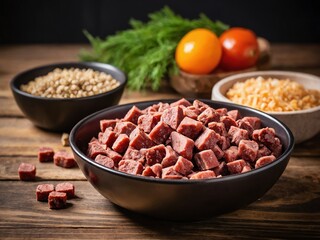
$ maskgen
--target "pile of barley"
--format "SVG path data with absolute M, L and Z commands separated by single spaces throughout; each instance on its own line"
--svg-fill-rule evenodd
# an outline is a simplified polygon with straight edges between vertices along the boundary
M 51 98 L 77 98 L 91 96 L 106 92 L 118 87 L 120 83 L 110 75 L 103 72 L 95 71 L 92 69 L 81 69 L 77 68 L 63 69 L 57 68 L 47 74 L 47 75 L 38 77 L 24 85 L 21 86 L 21 90 L 36 96 Z

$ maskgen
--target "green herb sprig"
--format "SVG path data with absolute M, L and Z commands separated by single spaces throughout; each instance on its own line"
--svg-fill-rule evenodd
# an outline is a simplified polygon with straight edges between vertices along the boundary
M 140 90 L 150 86 L 156 92 L 159 88 L 162 80 L 169 72 L 176 72 L 177 67 L 174 58 L 175 48 L 182 37 L 188 32 L 196 28 L 207 28 L 219 35 L 229 27 L 220 21 L 213 21 L 203 14 L 199 14 L 199 19 L 191 20 L 183 18 L 175 14 L 169 7 L 165 7 L 159 11 L 149 14 L 149 21 L 145 23 L 134 19 L 130 20 L 131 29 L 118 32 L 114 35 L 108 36 L 103 40 L 98 37 L 94 37 L 88 32 L 84 30 L 84 33 L 91 43 L 92 48 L 92 52 L 84 51 L 80 52 L 80 59 L 84 61 L 95 61 L 113 64 L 127 73 L 128 77 L 128 88 L 135 90 Z

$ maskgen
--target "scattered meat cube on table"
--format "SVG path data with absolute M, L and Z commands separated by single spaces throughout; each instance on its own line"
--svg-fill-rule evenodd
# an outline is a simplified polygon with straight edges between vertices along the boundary
M 54 191 L 50 193 L 48 197 L 48 204 L 50 209 L 61 209 L 66 207 L 67 195 L 66 193 L 62 192 L 60 192 Z
M 57 192 L 61 192 L 66 193 L 67 197 L 67 199 L 70 199 L 75 197 L 75 188 L 73 184 L 68 182 L 62 182 L 64 183 L 60 183 L 56 185 L 55 190 Z
M 57 151 L 54 155 L 54 164 L 61 167 L 67 168 L 71 168 L 77 166 L 77 164 L 72 153 L 68 152 L 64 150 L 59 150 L 61 151 Z
M 36 200 L 39 201 L 43 201 L 47 202 L 48 200 L 48 198 L 49 194 L 55 190 L 55 188 L 53 184 L 41 184 L 37 186 L 36 191 Z
M 54 152 L 53 148 L 49 147 L 40 147 L 38 153 L 38 158 L 39 162 L 52 162 L 52 160 L 53 162 Z
M 25 181 L 31 181 L 35 180 L 36 174 L 36 166 L 32 164 L 26 163 L 22 163 L 19 165 L 18 172 L 20 180 Z

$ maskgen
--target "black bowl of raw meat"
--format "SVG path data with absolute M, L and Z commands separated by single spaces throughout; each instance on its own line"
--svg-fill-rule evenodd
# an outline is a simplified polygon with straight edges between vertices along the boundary
M 93 62 L 67 62 L 63 63 L 58 63 L 41 66 L 22 72 L 15 76 L 10 83 L 10 86 L 14 97 L 17 104 L 26 117 L 36 126 L 46 130 L 57 132 L 69 132 L 76 123 L 88 115 L 105 108 L 118 104 L 123 93 L 127 80 L 126 75 L 120 70 L 112 65 Z M 50 72 L 54 71 L 56 68 L 65 69 L 71 69 L 75 68 L 82 69 L 92 69 L 92 70 L 104 73 L 109 74 L 120 83 L 117 87 L 109 91 L 91 96 L 71 98 L 59 98 L 36 96 L 21 90 L 21 85 L 24 85 L 38 77 L 46 75 Z
M 178 99 L 155 101 L 141 102 L 111 107 L 92 114 L 79 122 L 72 130 L 70 136 L 70 143 L 76 160 L 81 170 L 89 181 L 98 192 L 115 204 L 131 211 L 161 219 L 187 221 L 204 219 L 232 211 L 244 207 L 262 197 L 277 181 L 285 169 L 294 146 L 294 139 L 290 130 L 278 120 L 267 114 L 254 109 L 230 103 L 226 103 L 208 100 L 200 100 L 214 109 L 238 110 L 241 116 L 258 117 L 261 121 L 261 128 L 273 128 L 282 145 L 281 150 L 275 160 L 260 167 L 249 171 L 230 175 L 217 173 L 217 177 L 206 179 L 189 179 L 185 177 L 178 179 L 164 179 L 155 177 L 136 175 L 110 168 L 100 164 L 88 156 L 88 144 L 93 137 L 97 138 L 100 131 L 100 119 L 122 119 L 134 105 L 140 109 L 144 109 L 160 102 L 171 104 Z M 187 99 L 192 103 L 194 99 Z

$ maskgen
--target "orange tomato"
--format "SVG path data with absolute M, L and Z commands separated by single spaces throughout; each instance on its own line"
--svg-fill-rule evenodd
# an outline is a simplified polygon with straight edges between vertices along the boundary
M 259 55 L 259 48 L 256 36 L 254 32 L 248 29 L 244 28 L 237 27 L 233 27 L 221 34 L 219 39 L 221 43 L 222 47 L 222 57 L 220 65 L 222 69 L 229 70 L 239 70 L 247 68 L 254 66 L 257 62 Z
M 222 48 L 218 38 L 215 33 L 207 29 L 199 28 L 190 31 L 181 39 L 177 46 L 175 54 L 175 58 L 176 62 L 180 69 L 184 70 L 186 72 L 194 74 L 207 74 L 214 70 L 217 66 L 221 58 Z

